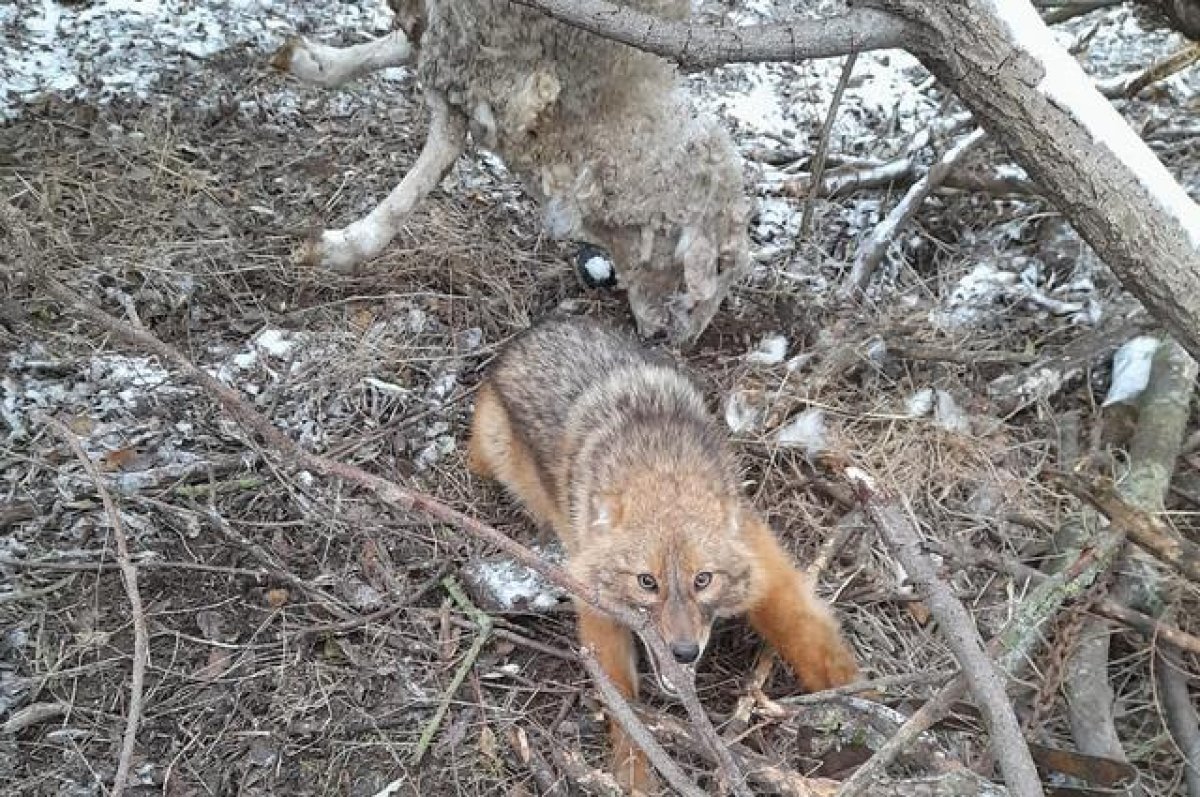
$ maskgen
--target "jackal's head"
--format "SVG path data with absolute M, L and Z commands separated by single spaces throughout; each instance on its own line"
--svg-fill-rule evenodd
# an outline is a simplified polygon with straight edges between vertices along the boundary
M 704 651 L 715 619 L 743 613 L 761 596 L 763 576 L 753 554 L 742 539 L 739 527 L 744 510 L 736 496 L 712 494 L 657 479 L 647 479 L 644 484 L 594 498 L 582 521 L 588 525 L 586 536 L 571 557 L 570 568 L 579 579 L 596 587 L 604 598 L 645 613 L 678 663 L 691 672 Z M 649 644 L 645 645 L 661 687 L 673 695 L 677 690 L 662 676 L 664 671 Z

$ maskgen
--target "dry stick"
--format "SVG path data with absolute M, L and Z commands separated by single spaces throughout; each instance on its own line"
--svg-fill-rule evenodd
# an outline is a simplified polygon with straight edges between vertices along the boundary
M 654 766 L 677 792 L 688 797 L 705 797 L 705 792 L 697 787 L 691 780 L 655 741 L 653 736 L 635 714 L 631 706 L 621 698 L 620 692 L 599 664 L 593 651 L 585 647 L 580 650 L 582 664 L 592 678 L 605 703 L 609 706 L 612 717 L 644 752 Z
M 815 203 L 823 182 L 823 176 L 833 127 L 842 98 L 858 57 L 858 53 L 851 53 L 845 60 L 839 80 L 835 88 L 810 169 L 812 183 L 809 194 L 804 205 L 796 241 L 802 241 L 807 237 Z
M 1040 640 L 1041 627 L 1052 618 L 1063 604 L 1084 594 L 1099 573 L 1107 570 L 1119 550 L 1120 534 L 1110 534 L 1091 549 L 1082 553 L 1072 565 L 1049 577 L 1029 594 L 1000 632 L 987 646 L 988 654 L 996 657 L 997 667 L 1010 676 L 1016 676 L 1027 663 L 1033 650 Z M 946 716 L 952 708 L 968 692 L 968 678 L 960 674 L 925 704 L 850 778 L 844 783 L 837 797 L 857 797 L 874 788 L 875 781 L 915 738 Z
M 440 726 L 449 708 L 451 702 L 478 658 L 492 631 L 492 618 L 473 604 L 452 577 L 447 577 L 441 581 L 443 586 L 460 608 L 472 617 L 478 628 L 478 632 L 471 646 L 461 661 L 435 712 L 422 732 L 411 760 L 412 766 L 419 766 L 433 738 Z
M 869 239 L 860 246 L 849 274 L 843 284 L 841 293 L 844 298 L 856 297 L 864 291 L 874 271 L 882 261 L 901 228 L 914 216 L 922 203 L 943 181 L 971 150 L 987 136 L 982 128 L 976 128 L 951 148 L 913 185 L 882 222 L 875 227 Z
M 1057 25 L 1099 9 L 1119 4 L 1122 0 L 1095 0 L 1094 2 L 1064 3 L 1059 7 L 1045 14 L 1043 18 L 1046 25 Z
M 1200 61 L 1200 42 L 1192 42 L 1168 56 L 1156 62 L 1134 77 L 1104 83 L 1098 87 L 1103 95 L 1108 99 L 1125 98 L 1132 98 L 1148 87 L 1184 70 Z
M 328 459 L 305 450 L 253 409 L 238 393 L 195 365 L 175 349 L 143 329 L 137 329 L 116 319 L 83 299 L 49 275 L 43 275 L 40 281 L 44 290 L 114 336 L 174 364 L 218 401 L 239 425 L 256 434 L 278 455 L 293 466 L 353 483 L 369 491 L 381 502 L 405 512 L 418 512 L 454 527 L 501 550 L 518 562 L 543 576 L 547 581 L 635 630 L 653 650 L 667 678 L 680 689 L 678 696 L 701 735 L 711 747 L 735 793 L 749 797 L 742 774 L 701 706 L 693 684 L 669 652 L 665 643 L 645 615 L 604 599 L 596 588 L 585 585 L 561 568 L 548 563 L 524 546 L 494 528 L 456 510 L 426 494 L 406 488 L 356 467 Z
M 1175 626 L 1156 619 L 1109 598 L 1103 598 L 1093 608 L 1095 614 L 1122 624 L 1154 641 L 1172 646 L 1183 652 L 1200 655 L 1200 637 L 1186 632 Z M 1045 583 L 1052 577 L 1014 558 L 992 553 L 973 550 L 969 551 L 942 545 L 933 545 L 938 552 L 961 564 L 984 567 L 1010 575 L 1019 581 L 1031 584 L 1036 587 Z
M 1006 693 L 1001 674 L 988 656 L 971 616 L 946 584 L 938 578 L 932 565 L 922 549 L 921 539 L 915 527 L 893 498 L 884 494 L 864 471 L 853 467 L 846 469 L 845 475 L 887 546 L 900 562 L 920 595 L 927 603 L 947 643 L 961 667 L 968 686 L 977 703 L 989 737 L 990 745 L 1009 788 L 1016 797 L 1033 797 L 1044 794 L 1032 757 L 1023 738 L 1013 706 Z
M 764 755 L 757 753 L 738 743 L 731 743 L 731 748 L 743 763 L 751 779 L 771 792 L 793 797 L 833 797 L 837 784 L 832 780 L 808 778 L 780 767 Z M 643 720 L 648 727 L 701 756 L 711 759 L 711 753 L 695 739 L 690 728 L 678 720 L 663 713 L 640 712 Z
M 134 646 L 129 706 L 123 740 L 111 794 L 118 797 L 123 793 L 130 769 L 142 710 L 145 673 L 148 661 L 148 634 L 144 610 L 137 583 L 137 571 L 131 560 L 125 529 L 118 510 L 98 469 L 84 451 L 78 439 L 63 423 L 43 415 L 41 420 L 52 428 L 57 435 L 67 443 L 95 485 L 107 515 L 117 548 L 117 557 L 131 610 L 134 632 Z
M 1094 476 L 1086 478 L 1061 472 L 1049 472 L 1048 476 L 1077 498 L 1092 505 L 1109 518 L 1111 523 L 1122 530 L 1131 541 L 1194 582 L 1200 583 L 1200 546 L 1178 535 L 1158 517 L 1133 505 L 1119 495 L 1109 479 Z
M 553 18 L 602 37 L 671 59 L 684 68 L 700 69 L 736 62 L 793 61 L 839 56 L 877 49 L 903 47 L 915 33 L 909 24 L 888 13 L 864 7 L 856 7 L 841 15 L 776 24 L 744 26 L 733 28 L 664 19 L 629 7 L 600 0 L 514 0 L 517 4 L 535 9 Z
M 850 696 L 872 691 L 885 691 L 889 689 L 903 686 L 926 685 L 942 685 L 957 674 L 954 670 L 935 670 L 934 671 L 905 673 L 856 682 L 816 692 L 779 698 L 776 702 L 780 707 L 799 707 L 816 705 L 836 698 Z
M 1197 720 L 1197 710 L 1190 695 L 1187 675 L 1177 651 L 1161 650 L 1155 653 L 1154 673 L 1160 685 L 1160 696 L 1168 729 L 1176 744 L 1183 759 L 1184 769 L 1184 781 L 1189 797 L 1200 797 L 1200 725 Z
M 1008 797 L 1009 792 L 1002 786 L 990 782 L 970 770 L 960 768 L 934 776 L 874 783 L 870 797 L 960 797 L 968 794 L 980 797 Z M 834 781 L 820 778 L 807 778 L 777 765 L 769 758 L 741 744 L 733 744 L 732 749 L 744 765 L 751 778 L 769 793 L 795 797 L 836 797 L 838 784 Z M 677 719 L 663 714 L 645 717 L 647 725 L 704 757 L 706 751 L 692 736 L 688 727 Z

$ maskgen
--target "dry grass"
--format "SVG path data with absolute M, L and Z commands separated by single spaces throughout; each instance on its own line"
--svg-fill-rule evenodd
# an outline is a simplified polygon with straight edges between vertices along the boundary
M 468 477 L 459 454 L 474 384 L 495 350 L 515 332 L 562 305 L 629 323 L 621 297 L 582 290 L 565 250 L 540 240 L 528 200 L 479 162 L 460 166 L 455 190 L 427 202 L 382 259 L 353 279 L 297 272 L 289 251 L 317 221 L 344 222 L 370 207 L 414 158 L 422 123 L 409 103 L 380 104 L 378 92 L 329 96 L 283 89 L 232 54 L 203 81 L 183 79 L 176 108 L 46 106 L 0 135 L 0 188 L 35 224 L 38 241 L 66 281 L 115 313 L 134 306 L 142 323 L 205 366 L 224 371 L 277 422 L 308 445 L 420 487 L 521 536 L 533 531 L 496 489 Z M 167 378 L 123 394 L 108 344 L 26 289 L 15 264 L 4 274 L 0 345 L 18 354 L 5 389 L 67 420 L 114 476 L 177 462 L 180 451 L 222 467 L 132 491 L 120 499 L 136 552 L 157 561 L 140 572 L 152 640 L 145 715 L 133 771 L 146 789 L 171 794 L 371 794 L 399 778 L 401 795 L 508 794 L 533 788 L 504 741 L 510 728 L 522 728 L 540 749 L 563 744 L 602 762 L 603 730 L 578 665 L 502 638 L 486 648 L 421 768 L 408 763 L 419 735 L 471 639 L 431 579 L 487 553 L 453 531 L 384 512 L 351 492 L 269 462 L 192 387 Z M 739 292 L 688 360 L 719 402 L 734 389 L 759 391 L 766 421 L 740 440 L 751 490 L 801 560 L 808 560 L 839 523 L 860 523 L 798 452 L 775 445 L 774 432 L 803 408 L 823 408 L 840 452 L 884 478 L 906 496 L 925 534 L 960 545 L 995 549 L 1034 562 L 1049 550 L 1047 534 L 1008 519 L 1020 515 L 1054 527 L 1072 506 L 1036 479 L 1040 467 L 1057 459 L 1055 417 L 1072 408 L 1100 426 L 1088 385 L 1006 419 L 985 398 L 988 380 L 1017 366 L 873 357 L 873 339 L 997 351 L 1064 343 L 1074 332 L 1019 323 L 959 341 L 923 332 L 927 299 L 946 290 L 934 277 L 957 261 L 946 251 L 898 276 L 919 305 L 887 304 L 864 311 L 827 306 L 772 270 Z M 70 712 L 0 739 L 0 781 L 11 794 L 93 794 L 112 775 L 123 722 L 132 637 L 127 602 L 112 568 L 0 567 L 24 598 L 0 601 L 6 632 L 0 647 L 0 706 L 65 703 Z M 67 452 L 42 430 L 30 428 L 0 448 L 4 505 L 31 511 L 5 517 L 4 557 L 94 564 L 109 546 L 98 502 Z M 822 576 L 872 677 L 947 668 L 950 656 L 904 593 L 894 564 L 865 529 Z M 1158 794 L 1177 793 L 1177 764 L 1147 677 L 1149 649 L 1141 639 L 1120 636 L 1114 674 L 1129 751 Z M 758 643 L 740 624 L 722 625 L 702 674 L 701 695 L 717 718 L 731 712 Z M 748 741 L 803 768 L 837 776 L 863 752 L 825 750 L 820 729 L 762 724 Z M 947 562 L 944 573 L 990 635 L 1023 597 L 1004 577 Z M 949 392 L 978 421 L 966 435 L 905 415 L 905 398 L 929 384 Z M 497 612 L 501 627 L 562 651 L 572 643 L 571 615 Z M 797 373 L 747 365 L 741 354 L 776 328 L 813 359 Z M 294 332 L 291 352 L 245 357 L 264 328 Z M 1195 535 L 1195 463 L 1188 461 L 1176 523 Z M 985 750 L 976 727 L 939 731 L 969 761 Z M 1200 634 L 1200 594 L 1181 591 L 1175 622 Z M 270 556 L 269 566 L 213 526 L 211 511 Z M 1070 743 L 1057 706 L 1037 733 L 1049 743 Z M 396 609 L 336 633 L 330 604 L 354 616 Z M 900 708 L 913 708 L 929 687 L 910 687 L 888 698 Z M 777 671 L 766 692 L 778 696 L 798 690 L 789 673 Z M 1041 662 L 1036 663 L 1021 700 L 1037 689 Z

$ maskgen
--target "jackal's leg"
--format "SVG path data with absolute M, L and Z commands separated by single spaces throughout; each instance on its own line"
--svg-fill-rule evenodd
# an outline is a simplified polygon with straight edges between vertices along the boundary
M 858 670 L 854 655 L 842 637 L 839 626 L 828 606 L 815 595 L 806 576 L 794 566 L 789 555 L 779 544 L 769 527 L 755 517 L 744 526 L 747 538 L 766 575 L 767 587 L 762 599 L 748 612 L 750 622 L 780 654 L 808 690 L 817 691 L 849 683 L 857 678 Z
M 430 91 L 425 94 L 431 114 L 426 142 L 416 162 L 397 187 L 368 215 L 342 229 L 324 231 L 318 241 L 311 245 L 303 255 L 305 260 L 333 270 L 344 271 L 379 255 L 397 233 L 404 220 L 414 209 L 438 184 L 465 149 L 467 125 L 466 118 L 450 106 L 440 94 Z
M 329 88 L 341 85 L 370 72 L 411 63 L 414 57 L 413 49 L 404 31 L 395 31 L 375 40 L 346 47 L 335 47 L 311 41 L 303 37 L 293 36 L 272 55 L 270 65 L 309 83 Z
M 468 446 L 468 468 L 478 476 L 495 479 L 501 483 L 520 500 L 537 523 L 544 528 L 552 528 L 561 535 L 566 531 L 565 520 L 551 495 L 546 488 L 532 453 L 512 429 L 507 412 L 492 387 L 486 381 L 477 393 Z
M 625 698 L 632 701 L 637 698 L 636 650 L 632 634 L 628 629 L 602 614 L 577 601 L 580 642 L 593 651 L 601 668 Z M 610 739 L 612 746 L 612 773 L 624 790 L 651 794 L 657 793 L 658 782 L 643 754 L 630 740 L 618 723 L 610 719 Z

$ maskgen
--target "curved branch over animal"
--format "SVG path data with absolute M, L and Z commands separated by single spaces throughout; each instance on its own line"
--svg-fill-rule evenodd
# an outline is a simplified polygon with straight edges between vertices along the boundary
M 370 45 L 336 49 L 294 38 L 278 52 L 271 63 L 311 82 L 331 86 L 383 65 L 394 65 L 415 51 L 417 72 L 430 113 L 429 132 L 421 154 L 401 183 L 368 215 L 340 229 L 327 230 L 305 248 L 303 258 L 335 270 L 348 270 L 381 254 L 408 215 L 432 191 L 467 148 L 467 134 L 478 146 L 497 153 L 541 205 L 544 227 L 552 238 L 587 242 L 603 247 L 612 256 L 641 334 L 690 342 L 703 331 L 735 279 L 745 272 L 749 262 L 748 221 L 751 207 L 743 186 L 741 162 L 726 132 L 713 117 L 699 112 L 682 86 L 675 67 L 658 57 L 587 33 L 505 0 L 389 0 L 401 31 Z M 638 9 L 665 19 L 684 19 L 689 13 L 689 0 L 640 0 Z

